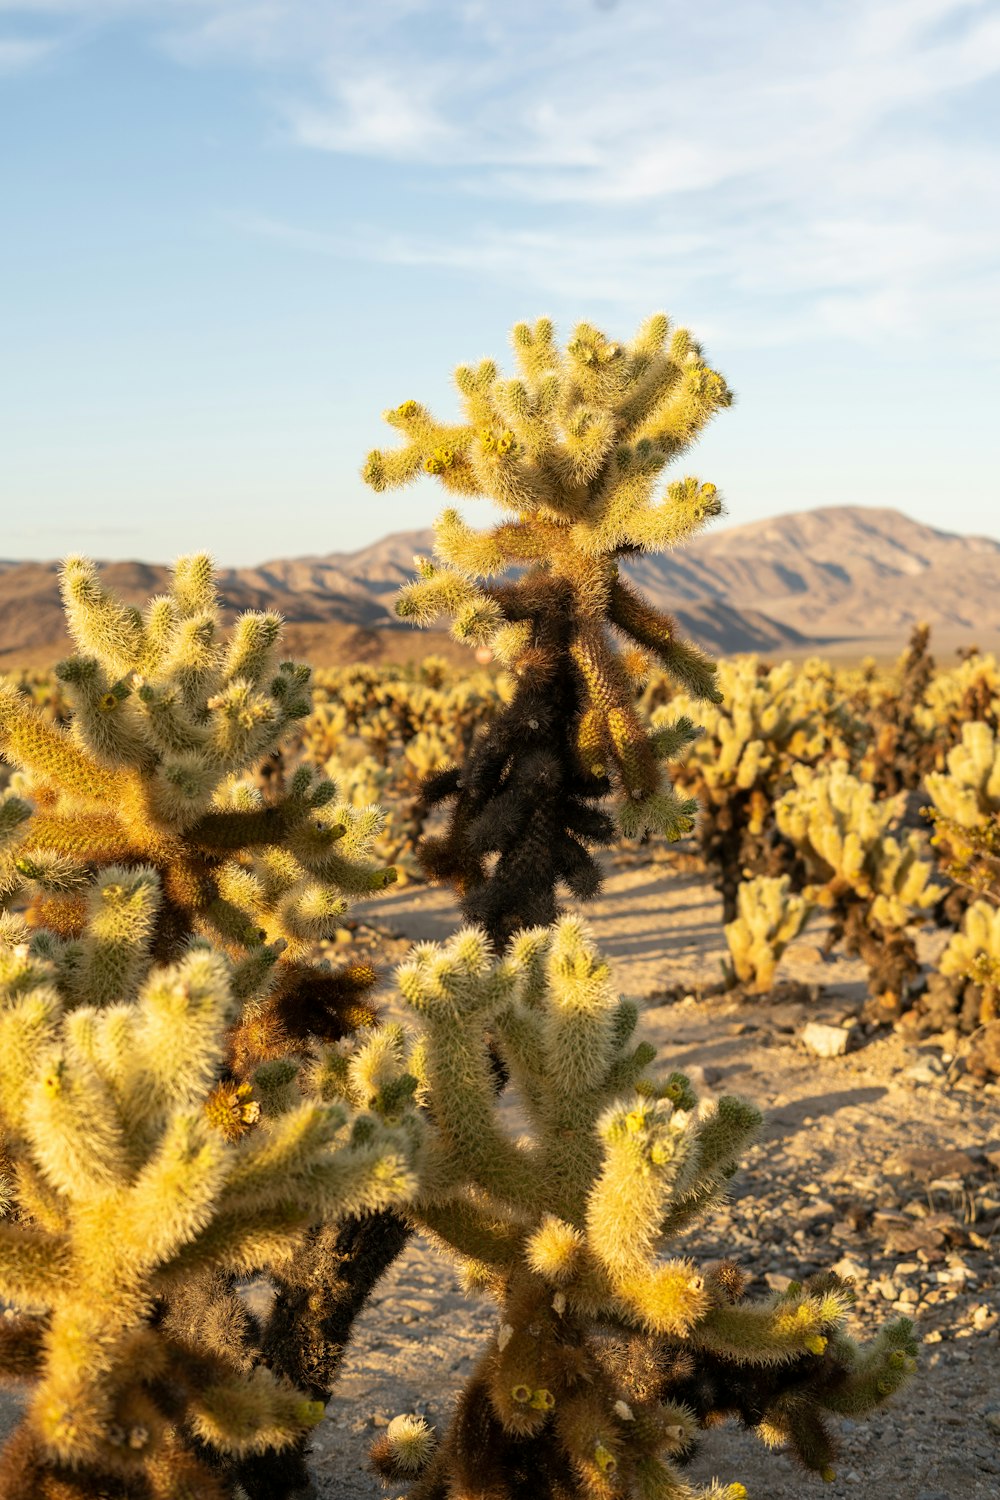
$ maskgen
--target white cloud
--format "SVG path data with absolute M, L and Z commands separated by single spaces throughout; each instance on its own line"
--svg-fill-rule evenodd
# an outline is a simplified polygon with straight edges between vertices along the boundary
M 342 122 L 332 118 L 322 110 L 300 107 L 295 110 L 296 135 L 304 145 L 337 152 L 370 155 L 389 155 L 396 159 L 425 159 L 439 149 L 451 150 L 455 129 L 438 114 L 431 103 L 417 91 L 407 89 L 403 77 L 368 72 L 345 80 L 338 90 L 344 106 Z
M 44 41 L 16 38 L 12 39 L 0 37 L 0 75 L 18 73 L 32 68 L 52 53 L 52 47 Z
M 144 10 L 163 47 L 188 65 L 239 64 L 256 72 L 288 138 L 304 148 L 405 166 L 440 189 L 448 211 L 442 229 L 409 228 L 388 223 L 349 226 L 330 237 L 322 221 L 284 226 L 264 215 L 244 225 L 310 251 L 448 267 L 565 295 L 620 301 L 690 291 L 701 306 L 722 308 L 751 341 L 878 328 L 918 339 L 972 313 L 980 339 L 1000 333 L 1000 268 L 998 262 L 1000 147 L 990 136 L 975 92 L 1000 74 L 1000 3 L 991 0 L 704 0 L 696 7 L 674 0 L 504 0 L 220 0 L 0 0 L 0 15 L 26 16 L 49 27 L 93 26 Z

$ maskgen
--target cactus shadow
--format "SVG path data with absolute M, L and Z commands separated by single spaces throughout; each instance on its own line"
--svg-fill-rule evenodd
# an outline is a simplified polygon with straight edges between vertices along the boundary
M 693 899 L 685 902 L 670 900 L 670 910 L 678 910 L 721 905 L 721 900 L 711 886 L 707 885 L 705 875 L 682 875 L 658 869 L 651 872 L 649 879 L 617 889 L 611 877 L 613 872 L 604 870 L 605 882 L 602 896 L 606 901 L 627 896 L 630 908 L 635 900 L 651 896 L 658 897 L 657 908 L 662 913 L 664 909 L 663 894 L 667 889 L 671 895 L 691 892 Z
M 598 932 L 601 950 L 608 956 L 647 954 L 657 952 L 667 959 L 681 944 L 702 940 L 709 934 L 718 939 L 719 923 L 708 921 L 684 926 L 671 926 L 667 929 L 650 932 L 647 938 L 643 939 L 632 930 L 623 933 L 616 940 L 613 925 L 607 932 L 601 931 L 596 923 L 592 924 Z M 640 923 L 647 916 L 651 921 L 662 920 L 662 909 L 652 908 L 648 911 L 629 909 L 630 922 Z M 722 950 L 721 942 L 715 941 L 713 945 Z
M 889 1092 L 883 1085 L 814 1094 L 765 1111 L 763 1138 L 769 1141 L 790 1138 L 803 1130 L 812 1131 L 818 1117 L 829 1117 L 846 1108 L 857 1108 L 875 1104 Z M 811 1123 L 805 1125 L 807 1117 Z

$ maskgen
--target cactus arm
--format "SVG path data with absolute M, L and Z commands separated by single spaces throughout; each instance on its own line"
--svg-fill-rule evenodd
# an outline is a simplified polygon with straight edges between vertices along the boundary
M 71 1263 L 69 1242 L 62 1236 L 0 1220 L 0 1294 L 11 1302 L 31 1306 L 51 1306 L 70 1272 Z
M 12 684 L 0 680 L 0 747 L 15 763 L 26 766 L 39 780 L 54 782 L 86 801 L 106 803 L 113 806 L 119 798 L 119 784 L 115 773 L 105 768 L 72 741 L 67 733 L 47 722 L 40 712 L 28 706 Z

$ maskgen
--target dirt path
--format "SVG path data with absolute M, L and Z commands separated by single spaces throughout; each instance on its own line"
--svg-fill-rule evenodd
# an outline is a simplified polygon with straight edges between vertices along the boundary
M 864 992 L 862 968 L 845 960 L 823 963 L 811 929 L 787 956 L 781 975 L 824 988 L 812 1005 L 698 998 L 719 975 L 723 947 L 718 902 L 703 881 L 656 863 L 611 865 L 603 897 L 587 909 L 588 922 L 615 968 L 620 989 L 643 1002 L 643 1029 L 668 1065 L 685 1067 L 702 1093 L 740 1092 L 767 1111 L 767 1127 L 734 1182 L 732 1202 L 685 1243 L 695 1256 L 733 1255 L 744 1265 L 757 1292 L 831 1265 L 858 1281 L 855 1331 L 869 1335 L 887 1315 L 914 1315 L 922 1342 L 921 1369 L 906 1392 L 868 1423 L 843 1422 L 838 1478 L 827 1487 L 731 1426 L 708 1433 L 690 1469 L 691 1479 L 740 1479 L 753 1500 L 797 1500 L 804 1496 L 905 1496 L 910 1500 L 994 1500 L 1000 1492 L 1000 1348 L 997 1289 L 1000 1242 L 1000 1104 L 996 1090 L 970 1092 L 950 1085 L 940 1050 L 887 1036 L 836 1059 L 817 1058 L 805 1049 L 799 1035 L 807 1020 L 841 1021 L 858 1007 Z M 341 1385 L 315 1440 L 315 1478 L 321 1500 L 373 1500 L 387 1493 L 365 1466 L 366 1449 L 377 1430 L 399 1411 L 416 1411 L 442 1423 L 491 1326 L 491 1307 L 465 1299 L 450 1265 L 415 1238 L 388 1276 L 358 1326 Z M 401 960 L 410 940 L 446 938 L 458 924 L 454 906 L 444 892 L 408 886 L 366 905 L 356 942 L 370 943 L 381 962 Z M 655 993 L 677 984 L 691 987 L 687 998 L 666 1005 Z M 941 939 L 923 939 L 923 955 L 930 958 Z

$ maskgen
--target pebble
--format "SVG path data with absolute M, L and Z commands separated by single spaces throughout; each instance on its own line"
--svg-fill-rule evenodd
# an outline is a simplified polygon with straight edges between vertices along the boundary
M 843 1026 L 832 1026 L 817 1022 L 808 1022 L 801 1032 L 801 1040 L 808 1049 L 819 1057 L 830 1058 L 844 1055 L 849 1049 L 853 1034 L 851 1029 Z
M 901 1076 L 914 1083 L 926 1085 L 932 1085 L 939 1082 L 939 1075 L 925 1064 L 918 1064 L 905 1069 Z
M 848 1278 L 860 1283 L 867 1282 L 869 1274 L 866 1268 L 850 1257 L 843 1257 L 831 1267 L 835 1274 L 843 1278 Z
M 929 1182 L 950 1177 L 963 1178 L 976 1175 L 979 1169 L 969 1154 L 960 1150 L 919 1147 L 898 1152 L 890 1164 L 894 1169 L 924 1182 Z

